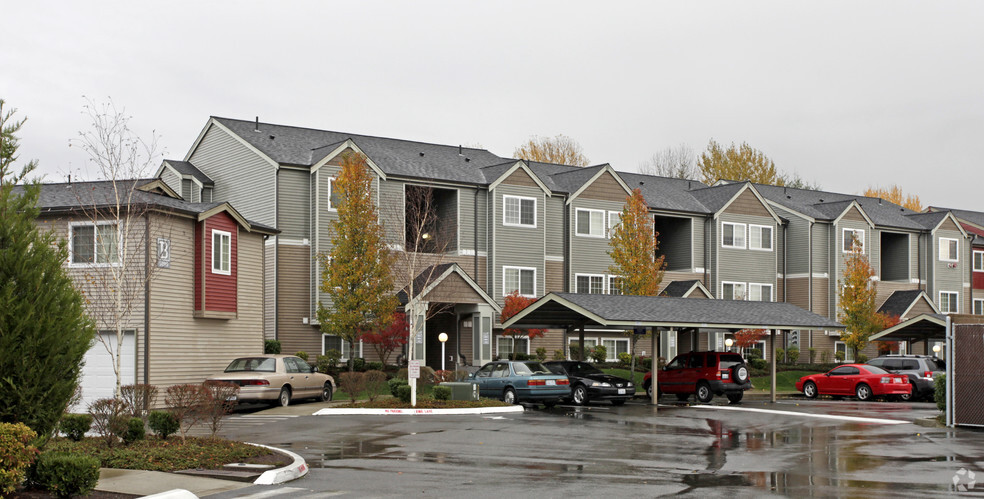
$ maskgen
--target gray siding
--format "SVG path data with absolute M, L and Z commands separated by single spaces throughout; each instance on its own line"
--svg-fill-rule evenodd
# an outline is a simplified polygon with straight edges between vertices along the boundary
M 275 189 L 276 175 L 276 168 L 263 158 L 217 126 L 211 126 L 189 159 L 197 167 L 214 180 L 213 202 L 229 201 L 246 219 L 272 226 L 276 226 L 276 193 Z
M 967 242 L 959 231 L 940 229 L 935 232 L 933 240 L 935 244 L 929 249 L 933 259 L 934 287 L 930 295 L 939 307 L 939 291 L 958 292 L 958 313 L 971 313 L 967 308 L 968 297 L 971 287 L 963 287 L 968 278 L 968 253 Z M 958 248 L 958 262 L 941 261 L 939 244 L 941 238 L 957 239 Z M 948 264 L 953 264 L 952 269 Z
M 180 195 L 181 193 L 181 178 L 174 171 L 169 168 L 164 168 L 161 173 L 160 177 L 163 182 L 170 188 Z
M 726 281 L 733 282 L 763 284 L 773 285 L 772 294 L 773 301 L 777 299 L 777 261 L 776 240 L 779 234 L 775 221 L 770 217 L 725 213 L 720 216 L 715 225 L 715 230 L 718 235 L 716 239 L 717 253 L 720 259 L 715 287 L 712 291 L 716 297 L 721 297 L 721 284 Z M 744 249 L 731 248 L 722 246 L 722 226 L 723 222 L 740 223 L 746 224 L 746 244 Z M 773 246 L 773 251 L 755 250 L 749 249 L 750 238 L 748 225 L 768 226 L 772 228 Z
M 569 205 L 570 235 L 571 244 L 569 285 L 572 292 L 576 291 L 575 275 L 580 274 L 609 274 L 609 268 L 613 262 L 609 254 L 610 244 L 608 221 L 608 211 L 615 211 L 621 212 L 624 206 L 624 201 L 607 201 L 578 197 Z M 577 234 L 577 208 L 586 209 L 603 210 L 605 221 L 604 237 L 599 238 L 586 236 Z
M 387 180 L 380 183 L 379 192 L 379 215 L 385 229 L 387 243 L 392 244 L 403 245 L 405 236 L 404 216 L 405 208 L 404 187 L 405 183 L 401 181 Z M 337 168 L 331 169 L 331 175 L 336 175 Z
M 692 239 L 693 243 L 692 252 L 693 269 L 706 269 L 708 263 L 706 258 L 708 241 L 706 231 L 709 219 L 702 217 L 694 217 L 692 223 Z
M 277 227 L 282 231 L 280 237 L 287 239 L 310 239 L 310 224 L 311 206 L 310 187 L 311 175 L 308 171 L 281 169 L 278 172 L 278 200 Z
M 774 210 L 782 217 L 788 220 L 785 237 L 785 253 L 788 260 L 785 267 L 786 273 L 792 275 L 809 273 L 809 252 L 810 240 L 809 236 L 810 222 L 779 207 L 772 206 Z M 780 231 L 780 239 L 783 236 Z M 780 273 L 782 268 L 780 264 Z
M 567 208 L 565 198 L 561 196 L 553 196 L 546 199 L 546 211 L 545 215 L 546 225 L 546 242 L 545 251 L 546 255 L 557 257 L 564 257 L 564 215 Z
M 192 180 L 186 178 L 181 180 L 181 189 L 178 194 L 184 199 L 190 202 L 195 202 L 192 198 L 194 189 L 194 185 Z
M 490 295 L 502 306 L 503 302 L 503 267 L 510 266 L 536 268 L 536 295 L 542 296 L 545 284 L 544 249 L 545 195 L 539 188 L 506 184 L 500 184 L 492 193 L 493 214 L 492 231 L 494 235 L 493 242 L 492 287 Z M 536 198 L 536 228 L 509 226 L 503 224 L 503 199 L 504 195 L 512 195 Z

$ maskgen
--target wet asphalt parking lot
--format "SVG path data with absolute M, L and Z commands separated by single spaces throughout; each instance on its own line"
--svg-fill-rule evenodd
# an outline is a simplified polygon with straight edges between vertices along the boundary
M 911 422 L 939 414 L 933 403 L 871 402 L 787 399 L 774 403 L 750 400 L 734 406 L 717 399 L 711 405 L 662 404 L 656 408 L 638 400 L 617 408 L 601 402 L 587 407 L 559 406 L 552 409 L 529 408 L 522 414 L 473 416 L 307 416 L 320 406 L 304 403 L 286 415 L 282 409 L 231 415 L 223 432 L 224 436 L 284 448 L 303 455 L 311 469 L 306 477 L 278 486 L 258 486 L 215 497 L 395 497 L 399 496 L 544 497 L 611 497 L 679 495 L 687 497 L 754 497 L 776 495 L 799 497 L 885 497 L 984 496 L 984 433 L 970 429 L 929 428 Z

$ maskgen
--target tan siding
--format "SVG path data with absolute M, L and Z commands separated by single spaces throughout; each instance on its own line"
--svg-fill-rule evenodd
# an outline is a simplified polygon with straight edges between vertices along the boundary
M 728 206 L 725 212 L 729 213 L 738 214 L 758 216 L 771 216 L 768 210 L 750 190 L 745 190 Z
M 618 181 L 614 177 L 610 172 L 605 172 L 593 182 L 581 193 L 579 197 L 591 199 L 621 202 L 625 203 L 628 194 Z
M 898 282 L 879 282 L 877 285 L 877 290 L 875 302 L 876 306 L 876 310 L 882 306 L 885 302 L 894 292 L 898 291 L 919 289 L 919 285 L 915 284 Z
M 937 230 L 944 230 L 956 232 L 960 232 L 961 229 L 949 218 L 946 218 Z
M 909 312 L 906 316 L 901 319 L 905 320 L 910 319 L 922 314 L 927 314 L 936 313 L 930 305 L 924 298 L 920 298 L 912 307 Z
M 486 303 L 483 297 L 478 293 L 459 275 L 455 273 L 451 273 L 434 289 L 424 298 L 428 301 L 442 303 Z
M 278 338 L 281 342 L 283 352 L 294 353 L 298 351 L 321 353 L 321 337 L 318 328 L 303 323 L 303 318 L 307 317 L 311 323 L 317 319 L 310 316 L 311 312 L 309 278 L 312 263 L 311 248 L 308 246 L 279 244 L 277 249 L 278 253 L 277 288 L 277 322 Z
M 853 206 L 843 215 L 842 220 L 849 220 L 863 222 L 867 222 L 863 216 L 860 212 L 857 207 Z
M 547 360 L 551 360 L 556 350 L 564 351 L 564 344 L 563 340 L 564 330 L 552 329 L 546 331 L 543 336 L 532 340 L 530 347 L 530 353 L 535 356 L 537 348 L 543 348 L 546 350 Z
M 785 281 L 788 286 L 787 293 L 787 302 L 795 305 L 806 310 L 809 310 L 809 296 L 808 292 L 809 288 L 809 282 L 808 278 L 790 278 Z
M 532 177 L 523 169 L 519 168 L 501 182 L 504 184 L 519 185 L 533 187 L 539 187 Z
M 813 278 L 813 285 L 814 289 L 813 294 L 813 299 L 814 305 L 813 312 L 819 315 L 829 317 L 835 317 L 830 315 L 829 284 L 829 279 L 825 278 Z
M 564 262 L 549 261 L 545 261 L 545 286 L 544 293 L 557 292 L 565 292 L 564 285 Z
M 276 244 L 265 245 L 264 262 L 264 280 L 263 284 L 264 294 L 264 337 L 267 339 L 276 339 L 276 283 L 275 279 L 276 263 Z M 270 241 L 276 241 L 271 238 Z

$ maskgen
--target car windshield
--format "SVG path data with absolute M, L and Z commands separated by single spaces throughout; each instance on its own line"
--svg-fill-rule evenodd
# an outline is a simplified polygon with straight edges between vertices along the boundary
M 887 371 L 879 367 L 870 365 L 868 365 L 864 367 L 869 373 L 874 374 L 889 374 Z
M 600 370 L 591 364 L 583 363 L 578 363 L 572 365 L 569 371 L 572 375 L 579 376 L 585 376 L 599 374 L 605 374 Z
M 528 376 L 536 374 L 550 374 L 550 372 L 544 365 L 539 362 L 519 362 L 512 364 L 516 375 L 523 376 Z
M 276 372 L 276 360 L 273 358 L 238 358 L 231 362 L 224 372 Z
M 736 365 L 742 364 L 744 361 L 740 354 L 721 354 L 719 360 L 719 369 L 727 369 Z

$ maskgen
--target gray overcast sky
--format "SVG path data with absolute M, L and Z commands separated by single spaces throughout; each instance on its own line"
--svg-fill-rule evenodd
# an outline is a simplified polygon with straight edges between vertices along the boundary
M 778 167 L 839 192 L 860 192 L 865 186 L 897 184 L 921 196 L 923 203 L 984 211 L 979 193 L 984 173 L 984 2 L 617 2 L 183 2 L 58 2 L 1 0 L 0 11 L 0 96 L 29 120 L 22 132 L 21 159 L 37 158 L 48 181 L 61 181 L 68 172 L 84 168 L 85 156 L 68 141 L 88 125 L 82 114 L 83 94 L 102 102 L 109 96 L 134 117 L 132 123 L 144 137 L 156 129 L 169 158 L 181 159 L 212 115 L 440 143 L 477 145 L 508 157 L 528 136 L 566 134 L 580 142 L 592 163 L 610 162 L 616 169 L 631 171 L 658 150 L 684 143 L 701 152 L 711 137 L 722 143 L 745 141 L 769 155 Z

